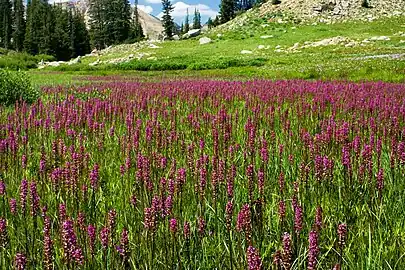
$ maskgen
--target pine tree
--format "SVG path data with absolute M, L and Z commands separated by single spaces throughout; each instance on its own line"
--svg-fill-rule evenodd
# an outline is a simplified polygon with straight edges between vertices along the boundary
M 193 29 L 201 29 L 201 17 L 200 12 L 196 9 L 195 8 L 193 23 Z
M 7 49 L 11 47 L 12 27 L 12 6 L 10 0 L 0 0 L 0 47 L 3 47 Z
M 166 35 L 168 38 L 172 38 L 173 36 L 174 23 L 171 13 L 174 9 L 174 8 L 172 5 L 170 0 L 162 0 L 162 4 L 163 16 L 162 18 L 164 30 Z
M 229 21 L 235 17 L 236 4 L 235 0 L 222 0 L 220 8 L 220 13 L 221 23 L 225 23 Z
M 89 10 L 90 16 L 90 33 L 92 46 L 98 49 L 106 48 L 106 43 L 105 14 L 105 4 L 106 0 L 90 0 L 90 6 Z
M 207 22 L 208 28 L 208 29 L 212 29 L 214 26 L 213 21 L 210 17 Z
M 54 36 L 55 26 L 56 20 L 54 12 L 52 11 L 52 7 L 45 1 L 40 2 L 39 10 L 40 10 L 38 15 L 42 15 L 42 23 L 39 34 L 39 54 L 55 55 L 55 42 L 58 42 L 58 40 L 53 40 Z
M 23 1 L 21 0 L 14 0 L 13 5 L 13 31 L 12 38 L 13 36 L 14 49 L 18 51 L 22 51 L 24 46 L 25 26 L 24 12 L 24 8 Z
M 84 55 L 90 52 L 90 39 L 88 30 L 87 30 L 85 21 L 84 17 L 81 13 L 76 10 L 73 10 L 73 14 L 71 32 L 72 30 L 71 36 L 73 40 L 71 42 L 73 50 L 73 54 L 72 57 L 75 57 Z
M 72 55 L 74 48 L 72 47 L 71 38 L 72 29 L 69 23 L 70 15 L 66 9 L 63 9 L 59 6 L 55 6 L 51 8 L 54 15 L 54 18 L 56 18 L 54 28 L 52 39 L 52 49 L 55 55 L 58 60 L 63 60 L 65 61 L 70 59 Z
M 130 6 L 128 0 L 110 0 L 106 2 L 105 12 L 106 10 L 106 18 L 105 22 L 106 26 L 107 39 L 106 43 L 108 45 L 121 43 L 128 39 L 129 35 L 130 27 Z
M 143 31 L 140 21 L 139 17 L 138 4 L 138 0 L 135 0 L 134 8 L 133 12 L 132 21 L 131 19 L 130 35 L 128 39 L 131 42 L 137 42 L 141 40 L 145 37 Z
M 185 33 L 189 32 L 190 28 L 189 19 L 189 11 L 187 8 L 187 14 L 185 20 L 184 29 L 184 33 Z

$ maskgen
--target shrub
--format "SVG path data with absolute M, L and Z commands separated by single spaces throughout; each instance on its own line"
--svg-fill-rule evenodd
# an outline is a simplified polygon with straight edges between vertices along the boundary
M 23 101 L 28 103 L 32 103 L 36 101 L 39 97 L 39 90 L 33 87 L 27 75 L 23 72 L 14 72 L 6 70 L 0 70 L 0 104 L 8 106 L 14 104 L 18 101 Z

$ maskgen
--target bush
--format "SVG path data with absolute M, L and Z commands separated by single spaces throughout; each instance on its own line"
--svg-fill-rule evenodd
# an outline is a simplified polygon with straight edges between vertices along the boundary
M 36 68 L 38 63 L 42 60 L 47 61 L 55 61 L 55 58 L 53 56 L 45 55 L 39 55 L 33 56 L 29 54 L 25 53 L 20 53 L 11 51 L 6 54 L 1 56 L 0 59 L 0 68 L 6 68 L 12 70 L 26 70 L 34 68 Z
M 27 75 L 23 72 L 14 72 L 6 70 L 0 70 L 0 104 L 8 106 L 14 104 L 18 101 L 23 101 L 28 103 L 32 103 L 36 101 L 39 97 L 39 90 L 33 87 Z

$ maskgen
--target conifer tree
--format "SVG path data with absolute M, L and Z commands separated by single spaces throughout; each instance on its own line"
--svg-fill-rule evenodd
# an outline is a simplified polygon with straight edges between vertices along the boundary
M 200 12 L 196 9 L 195 8 L 193 23 L 193 29 L 201 29 L 201 17 Z
M 90 52 L 90 39 L 88 29 L 87 31 L 85 20 L 83 15 L 79 12 L 74 10 L 73 13 L 72 23 L 71 30 L 72 31 L 71 36 L 73 40 L 71 40 L 71 42 L 73 49 L 73 53 L 72 57 L 75 57 L 84 55 Z
M 174 22 L 172 17 L 171 14 L 174 8 L 172 5 L 170 0 L 162 0 L 162 2 L 163 18 L 162 16 L 163 25 L 165 33 L 168 38 L 172 38 L 173 36 Z
M 229 21 L 235 17 L 236 4 L 235 0 L 222 0 L 220 8 L 220 13 L 221 23 L 225 23 Z
M 98 49 L 102 49 L 106 46 L 106 42 L 105 17 L 105 6 L 106 0 L 90 0 L 90 6 L 89 10 L 90 16 L 90 33 L 92 46 Z
M 184 28 L 184 33 L 185 33 L 189 32 L 190 28 L 189 19 L 189 11 L 187 8 L 187 14 L 185 19 Z
M 18 51 L 22 51 L 24 46 L 25 29 L 24 8 L 23 0 L 14 0 L 13 3 L 13 35 L 12 33 L 13 41 L 13 45 L 15 50 Z
M 145 37 L 143 31 L 140 21 L 139 17 L 138 4 L 138 0 L 135 0 L 134 8 L 133 12 L 132 21 L 131 19 L 130 35 L 128 40 L 131 42 L 136 42 L 141 40 Z
M 55 21 L 53 37 L 53 50 L 57 59 L 66 61 L 70 59 L 73 53 L 74 48 L 72 47 L 72 43 L 71 41 L 72 37 L 71 32 L 72 34 L 72 29 L 69 21 L 70 17 L 70 11 L 65 10 L 58 6 L 52 7 L 52 12 L 54 13 Z
M 12 27 L 12 6 L 10 0 L 0 0 L 0 47 L 3 47 L 7 49 L 11 47 Z

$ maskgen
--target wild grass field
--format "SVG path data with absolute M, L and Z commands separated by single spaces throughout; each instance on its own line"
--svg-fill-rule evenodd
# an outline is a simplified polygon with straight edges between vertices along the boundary
M 198 38 L 155 44 L 161 48 L 138 47 L 132 51 L 124 45 L 100 56 L 85 57 L 80 64 L 39 70 L 31 69 L 26 75 L 0 71 L 0 160 L 0 269 L 247 269 L 252 270 L 277 269 L 405 269 L 405 183 L 405 71 L 405 17 L 393 17 L 365 23 L 360 21 L 331 24 L 306 24 L 280 23 L 269 18 L 256 19 L 232 31 L 216 30 L 208 34 L 213 43 L 200 45 Z M 146 54 L 157 59 L 142 59 L 116 65 L 102 64 L 90 68 L 89 63 L 126 57 L 130 54 Z M 12 58 L 24 69 L 25 57 L 6 53 L 0 56 L 0 65 Z M 341 36 L 335 45 L 310 46 L 316 42 Z

